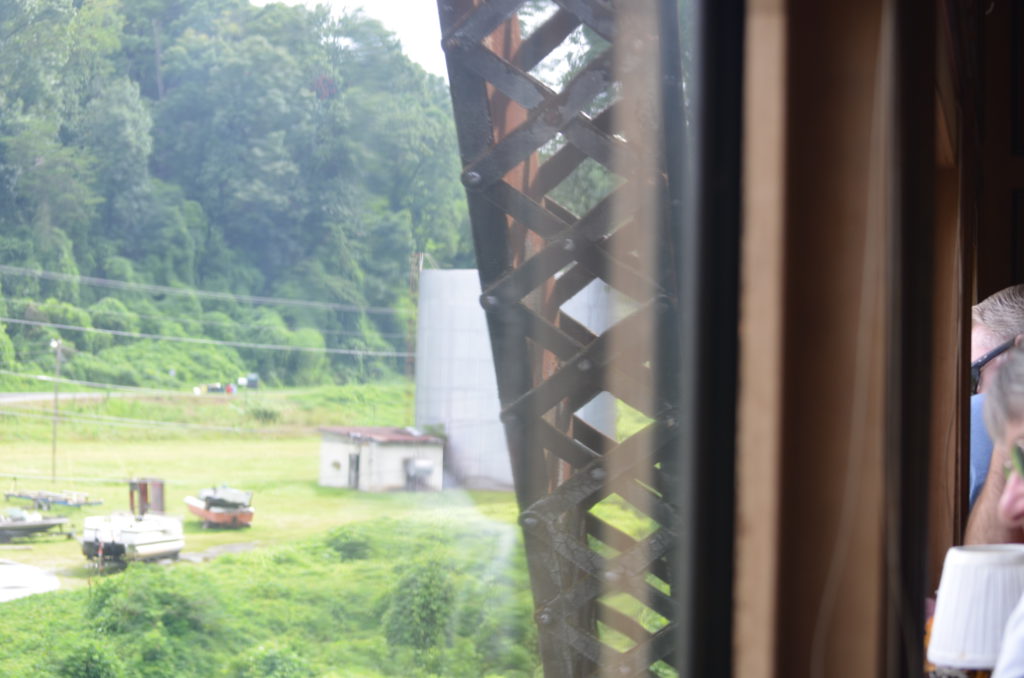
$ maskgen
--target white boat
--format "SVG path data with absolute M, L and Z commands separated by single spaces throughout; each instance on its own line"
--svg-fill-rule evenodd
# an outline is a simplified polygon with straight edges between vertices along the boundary
M 175 517 L 151 514 L 137 516 L 127 513 L 115 513 L 108 516 L 93 516 L 85 518 L 82 533 L 82 552 L 88 559 L 113 560 L 150 560 L 164 558 L 176 558 L 185 545 L 181 520 Z

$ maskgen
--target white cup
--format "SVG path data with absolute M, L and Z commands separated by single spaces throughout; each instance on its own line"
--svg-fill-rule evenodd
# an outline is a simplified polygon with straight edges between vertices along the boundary
M 940 581 L 927 656 L 929 662 L 937 666 L 967 669 L 991 669 L 995 666 L 1007 620 L 1024 592 L 1024 544 L 999 544 L 953 547 L 947 552 Z

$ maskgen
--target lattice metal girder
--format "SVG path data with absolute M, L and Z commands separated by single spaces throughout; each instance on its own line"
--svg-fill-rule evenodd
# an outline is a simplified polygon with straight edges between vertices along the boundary
M 626 550 L 636 543 L 631 536 L 596 516 L 589 514 L 585 518 L 587 534 L 597 539 L 611 548 L 621 552 Z M 671 580 L 667 560 L 663 557 L 652 560 L 650 574 L 665 582 Z
M 615 627 L 618 632 L 622 633 L 638 644 L 645 642 L 650 639 L 651 633 L 633 618 L 602 601 L 596 601 L 599 618 Z
M 531 112 L 528 120 L 507 135 L 484 155 L 468 166 L 463 173 L 462 180 L 467 187 L 473 190 L 485 188 L 504 177 L 510 171 L 525 161 L 541 146 L 549 141 L 599 95 L 612 85 L 612 51 L 609 50 L 592 61 L 568 84 L 564 90 L 553 97 L 546 99 Z
M 600 460 L 580 469 L 559 487 L 559 492 L 550 494 L 535 502 L 520 515 L 520 522 L 527 531 L 537 526 L 548 515 L 560 516 L 588 500 L 603 490 L 609 473 L 606 467 L 614 466 L 617 475 L 627 473 L 640 466 L 650 469 L 658 447 L 671 444 L 673 431 L 659 421 L 645 428 L 624 441 Z M 536 518 L 536 522 L 531 522 L 530 517 Z
M 488 200 L 505 211 L 516 220 L 524 224 L 529 224 L 530 229 L 542 236 L 548 238 L 558 236 L 567 230 L 575 220 L 566 220 L 548 210 L 523 193 L 513 188 L 505 181 L 499 181 L 487 190 L 485 194 Z
M 628 651 L 624 659 L 628 666 L 637 667 L 634 674 L 653 675 L 648 673 L 644 664 L 654 658 L 675 666 L 673 639 L 673 628 L 667 626 L 655 633 L 644 647 L 638 646 Z
M 593 577 L 604 579 L 608 590 L 634 592 L 653 595 L 658 591 L 643 579 L 643 574 L 650 564 L 666 555 L 674 537 L 664 529 L 648 538 L 636 542 L 626 552 L 614 557 L 601 556 L 585 545 L 567 537 L 556 521 L 542 518 L 537 524 L 529 528 L 532 536 L 541 539 L 553 549 L 555 555 Z M 530 512 L 530 518 L 537 516 L 537 512 Z
M 540 418 L 535 421 L 536 435 L 539 443 L 544 448 L 566 462 L 576 467 L 582 467 L 601 458 L 597 453 L 574 440 L 568 438 L 544 419 Z
M 658 495 L 648 488 L 639 483 L 635 477 L 626 477 L 620 475 L 610 476 L 607 483 L 609 494 L 614 494 L 622 498 L 636 509 L 656 521 L 661 525 L 670 525 L 673 517 L 672 508 Z M 657 469 L 650 470 L 651 476 L 659 474 Z
M 570 143 L 564 145 L 542 163 L 538 169 L 530 190 L 533 195 L 545 195 L 563 181 L 589 156 L 579 148 Z M 618 107 L 614 101 L 591 121 L 594 127 L 603 135 L 612 137 L 619 148 L 624 146 L 620 139 L 616 138 L 612 125 Z
M 510 318 L 515 317 L 521 324 L 525 336 L 542 345 L 562 360 L 568 360 L 580 352 L 583 346 L 594 339 L 592 334 L 586 342 L 580 342 L 563 329 L 552 324 L 543 318 L 535 314 L 520 303 L 516 303 L 506 307 L 503 312 Z
M 464 17 L 445 40 L 444 45 L 446 50 L 456 47 L 458 42 L 479 42 L 493 32 L 506 21 L 518 10 L 525 0 L 488 0 Z M 448 5 L 455 4 L 449 0 Z
M 512 100 L 527 108 L 538 108 L 547 102 L 556 100 L 558 95 L 543 83 L 522 71 L 512 63 L 497 56 L 490 50 L 478 44 L 460 45 L 457 49 L 462 52 L 468 69 L 485 79 Z M 633 152 L 624 141 L 609 134 L 581 112 L 559 126 L 559 130 L 568 141 L 589 157 L 609 169 Z M 547 120 L 555 118 L 548 110 Z M 590 102 L 582 101 L 582 107 Z
M 615 15 L 612 9 L 612 2 L 608 0 L 553 0 L 561 7 L 577 16 L 582 21 L 608 42 L 615 43 L 616 29 Z
M 460 43 L 448 50 L 462 52 L 457 56 L 463 60 L 467 68 L 486 80 L 514 101 L 528 108 L 536 107 L 547 99 L 553 97 L 555 93 L 541 82 L 525 73 L 514 64 L 499 57 L 490 50 L 478 43 Z
M 580 323 L 564 312 L 559 314 L 557 329 L 577 346 L 581 347 L 589 344 L 596 339 L 596 335 L 585 326 Z
M 624 551 L 613 557 L 600 556 L 600 561 L 595 560 L 593 551 L 586 545 L 569 542 L 562 544 L 559 535 L 559 522 L 560 514 L 553 512 L 549 513 L 539 509 L 532 509 L 523 515 L 522 524 L 532 535 L 547 541 L 555 547 L 559 555 L 574 563 L 578 567 L 596 576 L 604 572 L 624 576 L 638 577 L 648 570 L 652 563 L 666 556 L 671 547 L 674 536 L 670 529 L 663 527 L 642 540 L 634 540 Z M 571 496 L 583 495 L 582 502 L 591 500 L 600 489 L 588 493 L 585 488 L 574 488 Z M 595 571 L 592 569 L 598 561 L 602 570 Z
M 657 304 L 648 304 L 632 315 L 615 324 L 582 351 L 565 363 L 544 382 L 523 395 L 505 407 L 503 415 L 512 414 L 525 415 L 548 412 L 564 398 L 577 393 L 590 393 L 580 404 L 584 404 L 601 391 L 600 384 L 590 384 L 591 376 L 604 369 L 609 362 L 628 350 L 632 349 L 629 362 L 643 363 L 651 358 L 626 341 L 632 335 L 642 334 L 655 318 Z M 650 406 L 640 410 L 649 416 L 654 415 Z
M 596 278 L 596 277 L 581 266 L 575 264 L 570 268 L 563 271 L 562 275 L 555 280 L 554 285 L 549 297 L 549 302 L 555 307 L 560 307 L 581 291 Z M 576 334 L 571 330 L 566 328 L 559 324 L 560 328 L 570 334 Z M 591 334 L 590 339 L 579 343 L 588 343 L 594 337 Z M 562 317 L 558 320 L 561 324 Z
M 571 424 L 573 438 L 580 442 L 602 457 L 617 446 L 617 442 L 605 436 L 599 431 L 591 426 L 586 422 L 574 415 Z
M 579 247 L 575 258 L 578 263 L 610 285 L 614 285 L 616 289 L 638 301 L 648 301 L 653 295 L 663 295 L 664 291 L 659 284 L 639 269 L 633 266 L 631 258 L 612 255 L 602 242 Z
M 635 577 L 626 577 L 614 582 L 611 577 L 605 578 L 588 577 L 579 581 L 546 604 L 541 611 L 556 617 L 565 617 L 569 611 L 580 608 L 595 602 L 604 596 L 622 594 L 628 595 L 666 619 L 672 620 L 676 617 L 677 611 L 674 601 L 655 587 Z
M 580 19 L 564 9 L 560 9 L 554 15 L 538 28 L 525 40 L 521 43 L 513 58 L 515 66 L 525 71 L 530 71 L 546 57 L 551 51 L 559 46 L 581 23 Z
M 609 277 L 612 271 L 623 276 L 621 280 L 609 281 L 613 286 L 642 304 L 661 292 L 658 285 L 648 277 L 626 264 L 611 263 L 601 264 L 614 256 L 605 250 L 603 239 L 606 231 L 611 228 L 614 196 L 620 195 L 617 191 L 604 199 L 582 219 L 565 232 L 564 237 L 552 242 L 485 290 L 481 297 L 481 303 L 487 311 L 495 311 L 503 304 L 518 302 L 572 263 L 586 256 L 588 263 L 579 262 L 596 277 Z M 602 252 L 590 252 L 597 247 L 601 248 Z
M 677 512 L 666 451 L 678 443 L 676 389 L 664 389 L 666 370 L 675 369 L 664 348 L 676 345 L 673 254 L 678 243 L 664 237 L 671 175 L 663 152 L 659 119 L 646 117 L 660 105 L 643 89 L 658 55 L 656 39 L 674 5 L 668 0 L 613 4 L 607 0 L 555 0 L 560 9 L 527 40 L 519 43 L 516 11 L 522 3 L 509 0 L 439 0 L 464 172 L 478 257 L 483 257 L 481 305 L 487 310 L 534 594 L 542 658 L 548 678 L 584 678 L 602 664 L 618 675 L 650 675 L 650 666 L 661 660 L 674 664 L 670 639 L 678 611 L 663 586 L 670 585 Z M 611 43 L 557 92 L 528 74 L 563 40 L 583 24 Z M 654 419 L 643 430 L 620 443 L 585 423 L 576 412 L 602 391 Z M 628 314 L 597 334 L 559 309 L 595 280 L 602 280 L 632 301 L 616 306 Z M 603 165 L 611 192 L 588 208 L 578 201 L 559 204 L 557 185 L 576 176 L 585 163 Z M 652 634 L 642 619 L 604 605 L 608 595 L 625 594 L 661 617 L 669 626 Z M 651 520 L 631 534 L 615 526 L 614 512 L 632 507 Z M 637 644 L 624 654 L 603 643 L 600 621 Z M 543 163 L 536 154 L 560 133 L 567 143 Z M 615 10 L 640 8 L 639 17 L 617 24 Z M 680 81 L 655 77 L 655 87 Z M 612 510 L 608 521 L 590 512 Z M 592 120 L 587 113 L 600 106 L 605 109 Z M 637 78 L 637 82 L 614 82 L 615 77 Z
M 590 661 L 596 664 L 613 656 L 617 658 L 621 654 L 616 651 L 610 649 L 588 633 L 582 632 L 564 621 L 558 622 L 554 631 L 560 638 L 561 642 L 580 653 Z

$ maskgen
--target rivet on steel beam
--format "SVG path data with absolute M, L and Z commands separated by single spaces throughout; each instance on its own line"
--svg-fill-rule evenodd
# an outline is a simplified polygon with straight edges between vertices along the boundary
M 601 481 L 605 479 L 606 475 L 606 471 L 600 467 L 594 467 L 590 472 L 590 477 L 595 480 Z
M 622 675 L 628 675 L 632 673 L 632 669 L 629 666 L 625 665 L 620 665 L 619 670 L 619 674 Z
M 562 248 L 564 251 L 571 252 L 576 249 L 576 244 L 574 240 L 570 238 L 566 238 L 562 243 Z
M 551 126 L 558 126 L 561 122 L 561 116 L 559 112 L 556 108 L 550 108 L 543 113 L 542 118 L 543 122 Z
M 523 514 L 520 518 L 520 524 L 524 527 L 529 528 L 533 528 L 539 525 L 539 520 L 536 516 L 527 514 Z
M 482 177 L 477 171 L 467 171 L 462 176 L 462 183 L 468 187 L 472 187 L 479 186 L 482 181 Z
M 497 296 L 489 294 L 481 296 L 480 302 L 482 306 L 485 310 L 492 310 L 497 308 L 500 304 L 500 300 Z
M 547 625 L 551 624 L 554 620 L 554 616 L 549 610 L 545 609 L 538 613 L 537 617 L 537 621 L 542 625 Z
M 614 570 L 608 570 L 603 573 L 603 579 L 610 583 L 614 583 L 618 582 L 621 578 L 621 574 Z
M 454 50 L 458 49 L 462 47 L 462 42 L 458 37 L 454 37 L 454 36 L 447 39 L 442 42 L 442 48 L 446 51 Z
M 593 365 L 591 361 L 587 358 L 583 358 L 576 365 L 578 370 L 585 372 L 590 370 Z

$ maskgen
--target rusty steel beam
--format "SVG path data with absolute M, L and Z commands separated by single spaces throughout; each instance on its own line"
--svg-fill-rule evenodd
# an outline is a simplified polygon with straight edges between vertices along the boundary
M 695 145 L 704 156 L 687 155 L 679 15 L 676 1 L 554 0 L 558 10 L 523 39 L 522 0 L 438 0 L 470 217 L 516 491 L 539 632 L 539 651 L 547 677 L 686 675 L 729 675 L 716 649 L 730 638 L 728 625 L 713 624 L 714 643 L 696 626 L 714 603 L 728 615 L 730 590 L 714 572 L 708 592 L 697 591 L 695 575 L 708 575 L 710 566 L 729 573 L 730 564 L 699 565 L 693 536 L 708 534 L 710 520 L 731 539 L 731 515 L 720 508 L 732 501 L 731 468 L 735 386 L 738 169 L 731 154 L 715 156 L 728 125 L 739 120 L 738 102 L 711 95 L 693 121 L 705 125 L 714 106 L 734 106 L 712 129 L 713 142 Z M 577 413 L 603 391 L 647 416 L 647 424 L 620 440 L 599 431 Z M 615 318 L 605 330 L 592 330 L 564 310 L 562 305 L 596 280 L 616 291 Z M 571 36 L 587 49 L 557 89 L 531 72 Z M 589 207 L 559 198 L 558 189 L 586 164 L 591 175 L 604 173 L 606 196 L 596 195 Z M 693 394 L 704 374 L 716 364 L 722 371 L 712 414 Z M 703 58 L 740 48 L 701 42 L 693 58 L 702 68 L 700 86 L 714 66 Z M 692 0 L 717 18 L 741 2 Z M 721 291 L 733 297 L 716 300 L 726 312 L 709 317 L 710 301 L 700 296 Z M 724 92 L 739 84 L 739 71 L 722 73 Z M 712 540 L 718 552 L 699 556 L 732 556 L 721 538 Z M 711 480 L 722 496 L 710 499 L 699 484 Z M 686 168 L 715 171 L 712 185 Z

